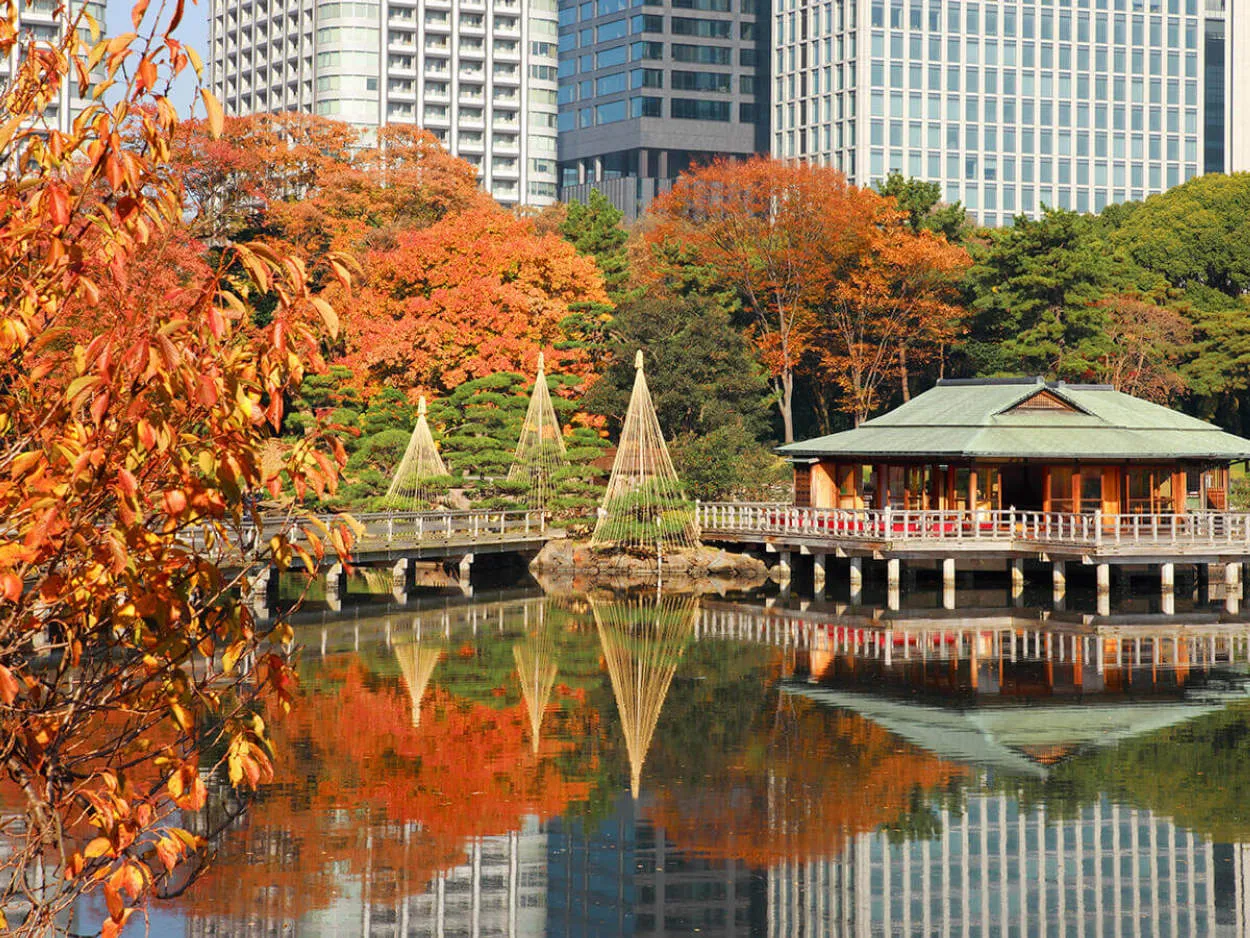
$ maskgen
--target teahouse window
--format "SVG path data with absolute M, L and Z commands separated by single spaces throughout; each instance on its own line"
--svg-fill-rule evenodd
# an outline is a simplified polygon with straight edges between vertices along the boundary
M 1073 484 L 1075 472 L 1071 466 L 1057 466 L 1050 469 L 1050 508 L 1052 512 L 1070 513 L 1074 511 L 1073 499 Z

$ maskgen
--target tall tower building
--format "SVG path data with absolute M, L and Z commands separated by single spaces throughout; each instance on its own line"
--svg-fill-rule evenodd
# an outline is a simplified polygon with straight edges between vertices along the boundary
M 212 0 L 210 22 L 210 68 L 212 89 L 230 115 L 296 110 L 343 120 L 365 128 L 395 123 L 417 124 L 433 132 L 451 152 L 476 166 L 484 188 L 503 204 L 547 205 L 556 199 L 557 17 L 554 0 Z
M 719 156 L 744 157 L 767 150 L 768 6 L 764 0 L 560 0 L 559 27 L 560 162 L 562 198 L 584 200 L 592 187 L 602 190 L 631 221 L 687 167 Z
M 894 171 L 941 184 L 946 201 L 961 200 L 982 223 L 999 225 L 1018 213 L 1036 214 L 1042 205 L 1097 212 L 1110 203 L 1141 199 L 1208 171 L 1243 168 L 1247 121 L 1231 119 L 1246 93 L 1247 54 L 1230 55 L 1240 23 L 1221 0 L 778 0 L 774 12 L 774 110 L 772 152 L 782 158 L 806 158 L 843 169 L 853 182 L 868 186 Z

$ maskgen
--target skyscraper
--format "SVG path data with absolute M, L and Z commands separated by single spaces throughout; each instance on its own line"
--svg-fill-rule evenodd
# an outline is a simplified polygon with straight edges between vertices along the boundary
M 560 163 L 563 198 L 585 199 L 591 188 L 599 188 L 632 220 L 688 166 L 720 156 L 744 157 L 767 150 L 767 5 L 761 0 L 560 0 L 559 26 Z
M 556 198 L 556 59 L 557 25 L 554 0 L 245 0 L 212 0 L 210 22 L 210 69 L 212 89 L 230 115 L 293 110 L 324 115 L 367 128 L 394 123 L 417 124 L 430 130 L 455 154 L 476 166 L 485 189 L 503 204 L 548 204 Z
M 947 201 L 961 200 L 984 224 L 998 224 L 1021 212 L 1034 215 L 1043 204 L 1087 212 L 1164 190 L 1207 171 L 1241 168 L 1247 132 L 1231 119 L 1240 96 L 1246 94 L 1248 64 L 1229 53 L 1240 23 L 1225 10 L 1223 0 L 779 0 L 774 11 L 773 48 L 774 101 L 772 153 L 782 158 L 807 158 L 843 169 L 856 184 L 872 184 L 893 171 L 940 183 Z

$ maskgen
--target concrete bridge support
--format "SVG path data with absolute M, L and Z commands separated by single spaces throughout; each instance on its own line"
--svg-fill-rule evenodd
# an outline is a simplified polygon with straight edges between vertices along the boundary
M 1008 563 L 1011 585 L 1011 597 L 1014 603 L 1022 598 L 1025 586 L 1024 558 L 1012 558 Z
M 851 605 L 861 605 L 863 596 L 863 557 L 856 556 L 849 559 L 849 573 L 850 601 Z
M 1225 589 L 1226 595 L 1225 602 L 1226 610 L 1231 614 L 1239 613 L 1242 590 L 1242 566 L 1241 561 L 1225 563 Z
M 461 591 L 466 597 L 472 597 L 473 593 L 471 582 L 471 574 L 472 566 L 475 558 L 473 553 L 467 553 L 460 558 L 458 565 L 458 584 Z
M 1096 601 L 1097 615 L 1106 616 L 1110 614 L 1111 573 L 1109 564 L 1101 563 L 1096 566 L 1097 592 Z
M 278 571 L 270 566 L 265 566 L 256 572 L 250 579 L 248 586 L 253 613 L 257 619 L 264 621 L 271 617 L 276 606 L 278 595 Z
M 1175 613 L 1175 564 L 1170 562 L 1160 564 L 1161 612 L 1166 615 L 1171 615 Z
M 396 562 L 392 569 L 392 593 L 396 602 L 400 604 L 406 603 L 410 594 L 415 587 L 415 578 L 414 574 L 415 562 L 407 557 Z
M 1052 561 L 1052 581 L 1053 605 L 1056 610 L 1062 610 L 1066 599 L 1066 562 L 1061 560 Z
M 952 610 L 956 607 L 956 563 L 953 557 L 943 558 L 942 565 L 942 585 L 943 609 Z
M 827 561 L 828 555 L 821 553 L 815 553 L 813 556 L 813 591 L 815 598 L 820 599 L 824 594 L 826 589 L 827 575 Z
M 887 606 L 889 610 L 896 611 L 900 608 L 901 580 L 901 561 L 897 558 L 891 558 L 886 561 L 887 579 Z
M 341 611 L 343 598 L 347 592 L 347 575 L 343 564 L 335 563 L 325 571 L 325 600 L 328 607 L 335 612 Z

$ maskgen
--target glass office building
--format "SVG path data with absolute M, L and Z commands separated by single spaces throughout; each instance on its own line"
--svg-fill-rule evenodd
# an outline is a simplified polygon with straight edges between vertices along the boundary
M 767 150 L 768 19 L 764 0 L 559 0 L 559 156 L 563 199 L 586 199 L 591 188 L 600 188 L 631 220 L 685 168 L 721 156 L 744 157 Z
M 840 168 L 857 184 L 872 184 L 893 171 L 940 183 L 946 201 L 960 200 L 983 224 L 1002 224 L 1018 213 L 1036 214 L 1043 204 L 1086 212 L 1160 192 L 1207 171 L 1238 169 L 1229 117 L 1242 80 L 1230 55 L 1225 0 L 777 0 L 774 14 L 772 151 L 777 157 L 810 159 Z

